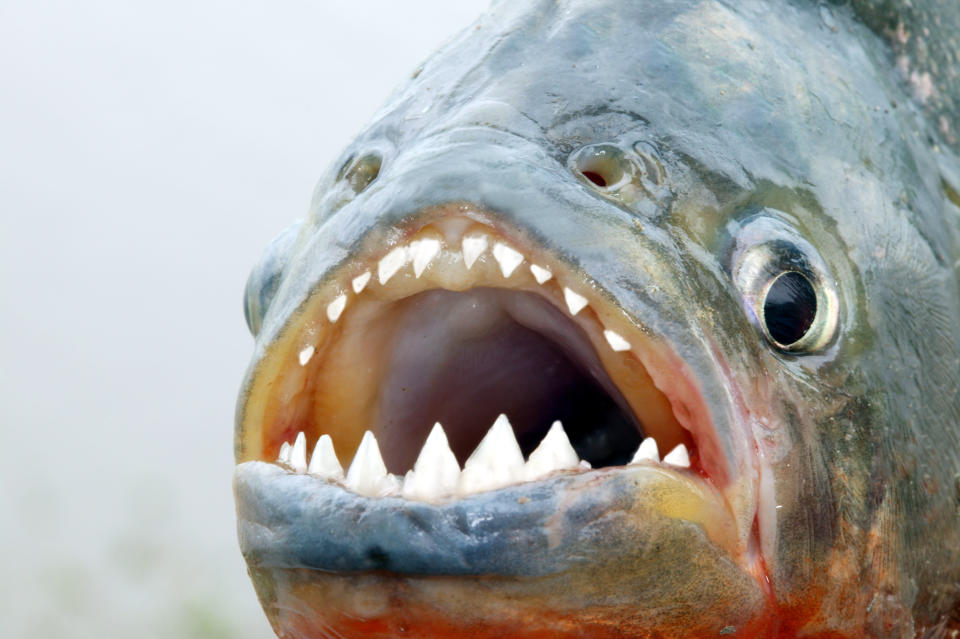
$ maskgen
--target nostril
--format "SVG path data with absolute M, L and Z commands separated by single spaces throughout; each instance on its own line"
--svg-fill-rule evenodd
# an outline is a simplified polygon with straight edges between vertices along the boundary
M 620 187 L 624 181 L 630 180 L 635 172 L 631 162 L 618 147 L 606 144 L 599 144 L 584 147 L 580 149 L 572 156 L 570 161 L 571 169 L 581 177 L 604 192 L 614 191 Z
M 586 178 L 591 182 L 600 187 L 606 187 L 607 183 L 606 179 L 599 173 L 593 171 L 587 170 L 581 171 L 582 175 Z
M 353 191 L 358 194 L 368 187 L 378 176 L 382 165 L 382 156 L 378 153 L 369 153 L 348 161 L 341 173 L 343 178 L 350 186 Z

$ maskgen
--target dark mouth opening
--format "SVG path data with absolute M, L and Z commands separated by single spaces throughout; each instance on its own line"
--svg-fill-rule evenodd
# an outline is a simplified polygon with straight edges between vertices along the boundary
M 643 438 L 643 430 L 620 391 L 606 372 L 584 330 L 551 303 L 537 294 L 507 289 L 477 288 L 462 292 L 434 289 L 397 301 L 388 314 L 394 337 L 387 352 L 380 354 L 386 363 L 379 387 L 375 429 L 388 470 L 399 475 L 412 467 L 432 425 L 438 421 L 445 429 L 452 450 L 462 466 L 500 413 L 507 414 L 525 457 L 537 447 L 554 421 L 560 420 L 578 456 L 595 467 L 627 465 Z

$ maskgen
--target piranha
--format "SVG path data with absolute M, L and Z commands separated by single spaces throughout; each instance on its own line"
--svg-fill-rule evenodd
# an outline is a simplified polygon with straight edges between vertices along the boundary
M 951 0 L 827 3 L 802 0 L 502 0 L 415 72 L 320 180 L 307 216 L 276 238 L 248 280 L 244 307 L 256 350 L 238 401 L 234 477 L 240 545 L 261 604 L 279 637 L 612 637 L 957 637 L 960 626 L 960 118 L 960 6 Z

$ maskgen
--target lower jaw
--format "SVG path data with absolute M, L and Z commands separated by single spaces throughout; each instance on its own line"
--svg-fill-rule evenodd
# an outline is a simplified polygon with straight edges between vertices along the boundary
M 675 575 L 644 574 L 628 580 L 613 578 L 615 591 L 602 593 L 595 574 L 586 571 L 536 578 L 489 576 L 467 578 L 378 574 L 334 574 L 304 569 L 253 568 L 250 572 L 270 622 L 278 636 L 293 639 L 314 639 L 340 637 L 473 637 L 477 638 L 652 637 L 716 637 L 728 634 L 743 637 L 776 637 L 776 614 L 767 599 L 749 579 L 734 580 L 724 573 L 721 584 L 717 584 L 717 573 L 727 568 L 721 563 L 704 566 L 692 560 L 675 566 L 674 570 L 703 574 L 697 583 L 689 583 L 681 598 L 664 590 L 663 580 Z
M 362 637 L 715 637 L 736 632 L 736 636 L 772 637 L 776 616 L 763 578 L 750 563 L 751 553 L 738 545 L 731 521 L 711 492 L 696 489 L 703 483 L 655 466 L 606 469 L 507 488 L 443 507 L 357 497 L 333 485 L 317 487 L 311 477 L 289 474 L 265 463 L 240 464 L 235 480 L 242 547 L 260 600 L 278 636 L 291 638 Z

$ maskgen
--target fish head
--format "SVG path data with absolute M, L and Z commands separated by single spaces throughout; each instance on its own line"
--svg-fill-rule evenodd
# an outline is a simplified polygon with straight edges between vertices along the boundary
M 958 212 L 956 157 L 931 147 L 931 128 L 884 70 L 883 45 L 844 11 L 789 2 L 502 2 L 417 70 L 320 180 L 308 215 L 276 239 L 248 282 L 246 311 L 257 345 L 237 409 L 235 485 L 240 543 L 263 607 L 279 636 L 504 636 L 911 636 L 924 625 L 953 623 L 960 563 L 958 504 Z

